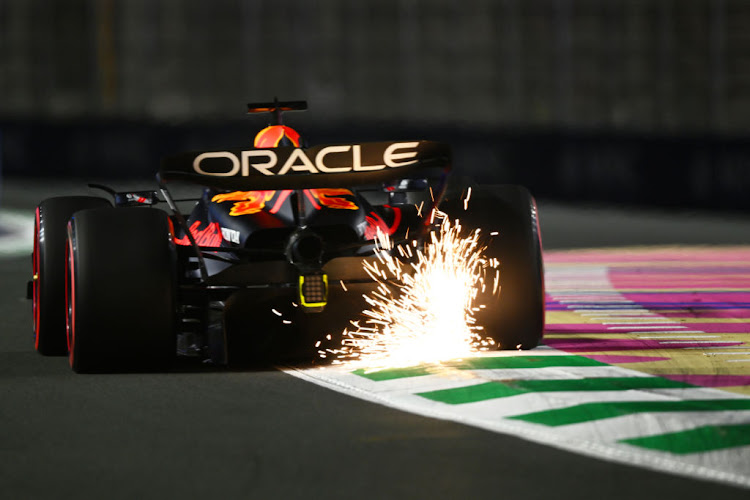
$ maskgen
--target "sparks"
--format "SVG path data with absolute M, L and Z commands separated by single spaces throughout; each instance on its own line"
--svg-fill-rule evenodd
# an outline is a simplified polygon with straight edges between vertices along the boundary
M 459 221 L 452 222 L 441 212 L 436 216 L 442 220 L 439 231 L 431 233 L 425 249 L 405 247 L 409 250 L 396 248 L 386 234 L 379 231 L 376 240 L 376 259 L 364 262 L 365 271 L 377 284 L 375 290 L 364 296 L 369 308 L 363 312 L 362 319 L 352 322 L 351 328 L 344 331 L 341 348 L 320 350 L 321 357 L 332 357 L 349 366 L 364 367 L 369 371 L 387 368 L 410 366 L 426 363 L 437 363 L 471 355 L 486 349 L 495 342 L 482 337 L 482 327 L 476 324 L 474 314 L 483 305 L 475 305 L 478 293 L 487 279 L 494 290 L 498 289 L 498 261 L 484 257 L 479 229 L 462 236 Z
M 417 206 L 416 204 L 415 206 L 417 209 L 417 216 L 420 217 L 421 217 L 422 209 L 423 209 L 424 201 L 423 201 Z
M 468 204 L 471 197 L 472 190 L 471 186 L 470 188 L 469 186 L 466 198 L 463 200 L 464 206 L 464 210 L 467 210 L 468 208 Z

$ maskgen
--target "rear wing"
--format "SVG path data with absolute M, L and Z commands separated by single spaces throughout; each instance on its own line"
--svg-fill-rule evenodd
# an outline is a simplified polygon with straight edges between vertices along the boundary
M 258 149 L 252 148 L 202 152 L 189 152 L 168 157 L 163 161 L 159 174 L 159 181 L 185 181 L 219 189 L 242 190 L 269 190 L 349 187 L 366 184 L 376 184 L 411 177 L 430 177 L 430 170 L 437 170 L 443 175 L 451 168 L 450 149 L 446 144 L 429 141 L 404 141 L 400 142 L 375 142 L 355 144 L 321 145 L 309 148 L 282 147 L 270 149 Z

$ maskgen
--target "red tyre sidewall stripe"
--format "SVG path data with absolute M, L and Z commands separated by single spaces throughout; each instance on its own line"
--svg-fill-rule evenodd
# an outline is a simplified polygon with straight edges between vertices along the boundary
M 543 261 L 543 250 L 542 237 L 539 219 L 539 213 L 537 204 L 535 199 L 532 195 L 532 203 L 534 211 L 536 228 L 540 251 L 540 256 L 542 268 L 541 275 L 541 283 L 543 295 L 543 312 L 542 316 L 543 320 L 542 327 L 543 325 L 542 331 L 544 332 L 546 325 L 546 298 L 545 277 Z
M 66 336 L 68 345 L 69 361 L 71 367 L 74 367 L 75 345 L 75 314 L 76 310 L 75 291 L 75 260 L 73 247 L 72 228 L 70 222 L 68 225 L 68 239 L 66 247 L 66 262 L 65 283 L 66 317 Z
M 32 284 L 32 302 L 35 340 L 35 349 L 39 350 L 39 332 L 40 310 L 39 304 L 40 292 L 40 282 L 41 278 L 40 271 L 40 247 L 39 243 L 40 223 L 40 208 L 36 206 L 35 215 L 35 223 L 33 249 L 33 257 L 32 261 L 34 278 Z

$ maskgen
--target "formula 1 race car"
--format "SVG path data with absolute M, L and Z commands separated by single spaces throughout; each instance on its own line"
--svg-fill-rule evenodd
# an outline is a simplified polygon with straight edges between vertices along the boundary
M 304 147 L 296 130 L 282 124 L 282 112 L 307 109 L 306 101 L 249 104 L 249 113 L 271 113 L 273 123 L 259 132 L 252 148 L 182 153 L 165 159 L 157 176 L 158 190 L 119 192 L 104 186 L 90 185 L 107 191 L 113 200 L 86 195 L 45 199 L 37 206 L 33 255 L 33 277 L 28 290 L 32 299 L 36 350 L 45 355 L 66 355 L 76 373 L 165 367 L 179 355 L 223 365 L 257 357 L 264 359 L 314 359 L 320 345 L 342 330 L 366 308 L 363 295 L 377 286 L 363 269 L 363 260 L 373 259 L 377 231 L 388 234 L 395 245 L 423 245 L 434 224 L 432 209 L 438 207 L 450 216 L 461 214 L 463 225 L 472 228 L 471 211 L 464 212 L 460 193 L 446 195 L 451 154 L 447 145 L 429 141 L 378 142 Z M 544 298 L 541 248 L 535 202 L 521 186 L 501 186 L 484 196 L 483 216 L 491 215 L 482 233 L 500 232 L 488 243 L 487 256 L 500 260 L 500 292 L 480 291 L 485 306 L 476 318 L 501 349 L 534 348 L 541 339 L 544 323 Z M 199 188 L 199 195 L 177 198 L 172 191 L 186 187 Z M 167 204 L 169 212 L 155 208 L 157 204 Z

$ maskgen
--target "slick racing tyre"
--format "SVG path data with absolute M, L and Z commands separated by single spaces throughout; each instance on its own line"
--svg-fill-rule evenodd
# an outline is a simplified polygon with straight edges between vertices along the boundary
M 77 213 L 68 226 L 66 280 L 67 325 L 70 365 L 77 372 L 125 371 L 163 368 L 174 359 L 176 351 L 176 258 L 174 244 L 170 238 L 167 215 L 160 210 L 143 208 L 117 208 L 88 210 Z
M 464 210 L 463 201 L 457 198 L 446 202 L 441 208 L 446 211 L 451 219 L 459 218 L 465 234 L 479 227 L 487 245 L 484 256 L 499 260 L 499 293 L 492 293 L 493 276 L 487 276 L 487 286 L 484 292 L 479 293 L 476 303 L 485 306 L 476 313 L 477 324 L 484 327 L 484 335 L 492 338 L 499 349 L 530 349 L 536 347 L 542 339 L 544 326 L 545 302 L 541 238 L 535 201 L 529 192 L 522 186 L 502 185 L 493 187 L 492 191 L 475 189 L 470 197 L 467 210 Z
M 33 273 L 32 292 L 33 326 L 36 350 L 44 355 L 67 355 L 65 300 L 65 250 L 68 221 L 75 212 L 86 209 L 108 207 L 112 205 L 106 200 L 98 197 L 80 196 L 49 198 L 36 207 L 32 261 Z

